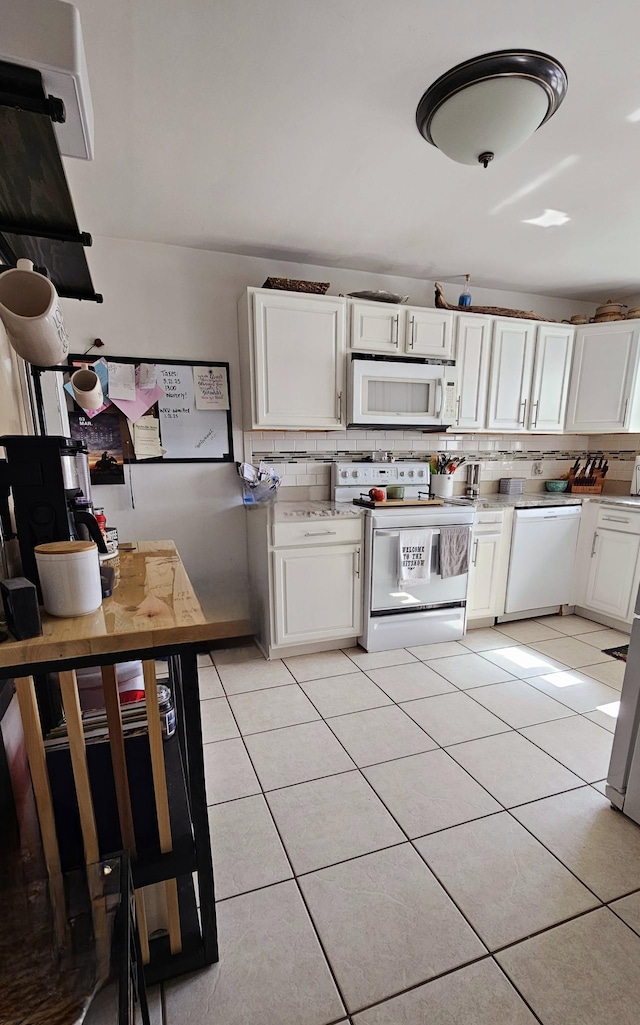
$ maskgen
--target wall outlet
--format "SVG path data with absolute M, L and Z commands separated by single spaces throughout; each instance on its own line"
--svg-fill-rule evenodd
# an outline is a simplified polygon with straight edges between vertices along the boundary
M 543 476 L 543 466 L 542 461 L 534 461 L 532 464 L 532 476 Z

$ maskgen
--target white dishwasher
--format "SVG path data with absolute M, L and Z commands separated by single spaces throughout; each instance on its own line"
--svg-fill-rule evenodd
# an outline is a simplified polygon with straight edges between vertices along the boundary
M 506 618 L 526 613 L 531 615 L 556 611 L 558 606 L 570 603 L 581 511 L 581 505 L 551 506 L 515 510 L 505 607 Z

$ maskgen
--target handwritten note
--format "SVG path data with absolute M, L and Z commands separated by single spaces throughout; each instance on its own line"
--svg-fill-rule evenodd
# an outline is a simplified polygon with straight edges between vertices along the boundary
M 155 388 L 157 381 L 157 374 L 155 364 L 141 363 L 139 367 L 139 389 L 148 390 Z
M 118 363 L 108 362 L 109 388 L 109 395 L 112 401 L 120 399 L 130 401 L 134 401 L 136 397 L 135 365 L 127 363 Z
M 195 401 L 197 410 L 229 410 L 229 403 L 226 372 L 224 367 L 209 367 L 195 366 L 193 370 Z
M 182 459 L 205 458 L 220 458 L 227 453 L 227 413 L 222 409 L 197 409 L 196 404 L 196 390 L 192 366 L 159 364 L 157 368 L 157 380 L 165 395 L 158 401 L 162 445 L 166 452 L 166 458 Z

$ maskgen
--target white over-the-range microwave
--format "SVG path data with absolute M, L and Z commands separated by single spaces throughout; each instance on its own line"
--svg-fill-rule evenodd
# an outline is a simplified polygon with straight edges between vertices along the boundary
M 455 423 L 457 398 L 457 369 L 454 364 L 410 358 L 380 356 L 354 353 L 351 357 L 348 383 L 349 425 L 394 428 L 410 427 L 421 428 L 441 428 Z

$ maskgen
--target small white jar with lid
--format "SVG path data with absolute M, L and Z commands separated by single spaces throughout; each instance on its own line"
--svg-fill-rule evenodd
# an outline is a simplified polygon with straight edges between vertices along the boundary
M 102 593 L 99 556 L 96 544 L 91 541 L 78 540 L 46 543 L 36 546 L 35 555 L 45 610 L 53 616 L 67 618 L 87 615 L 97 610 L 102 604 Z

